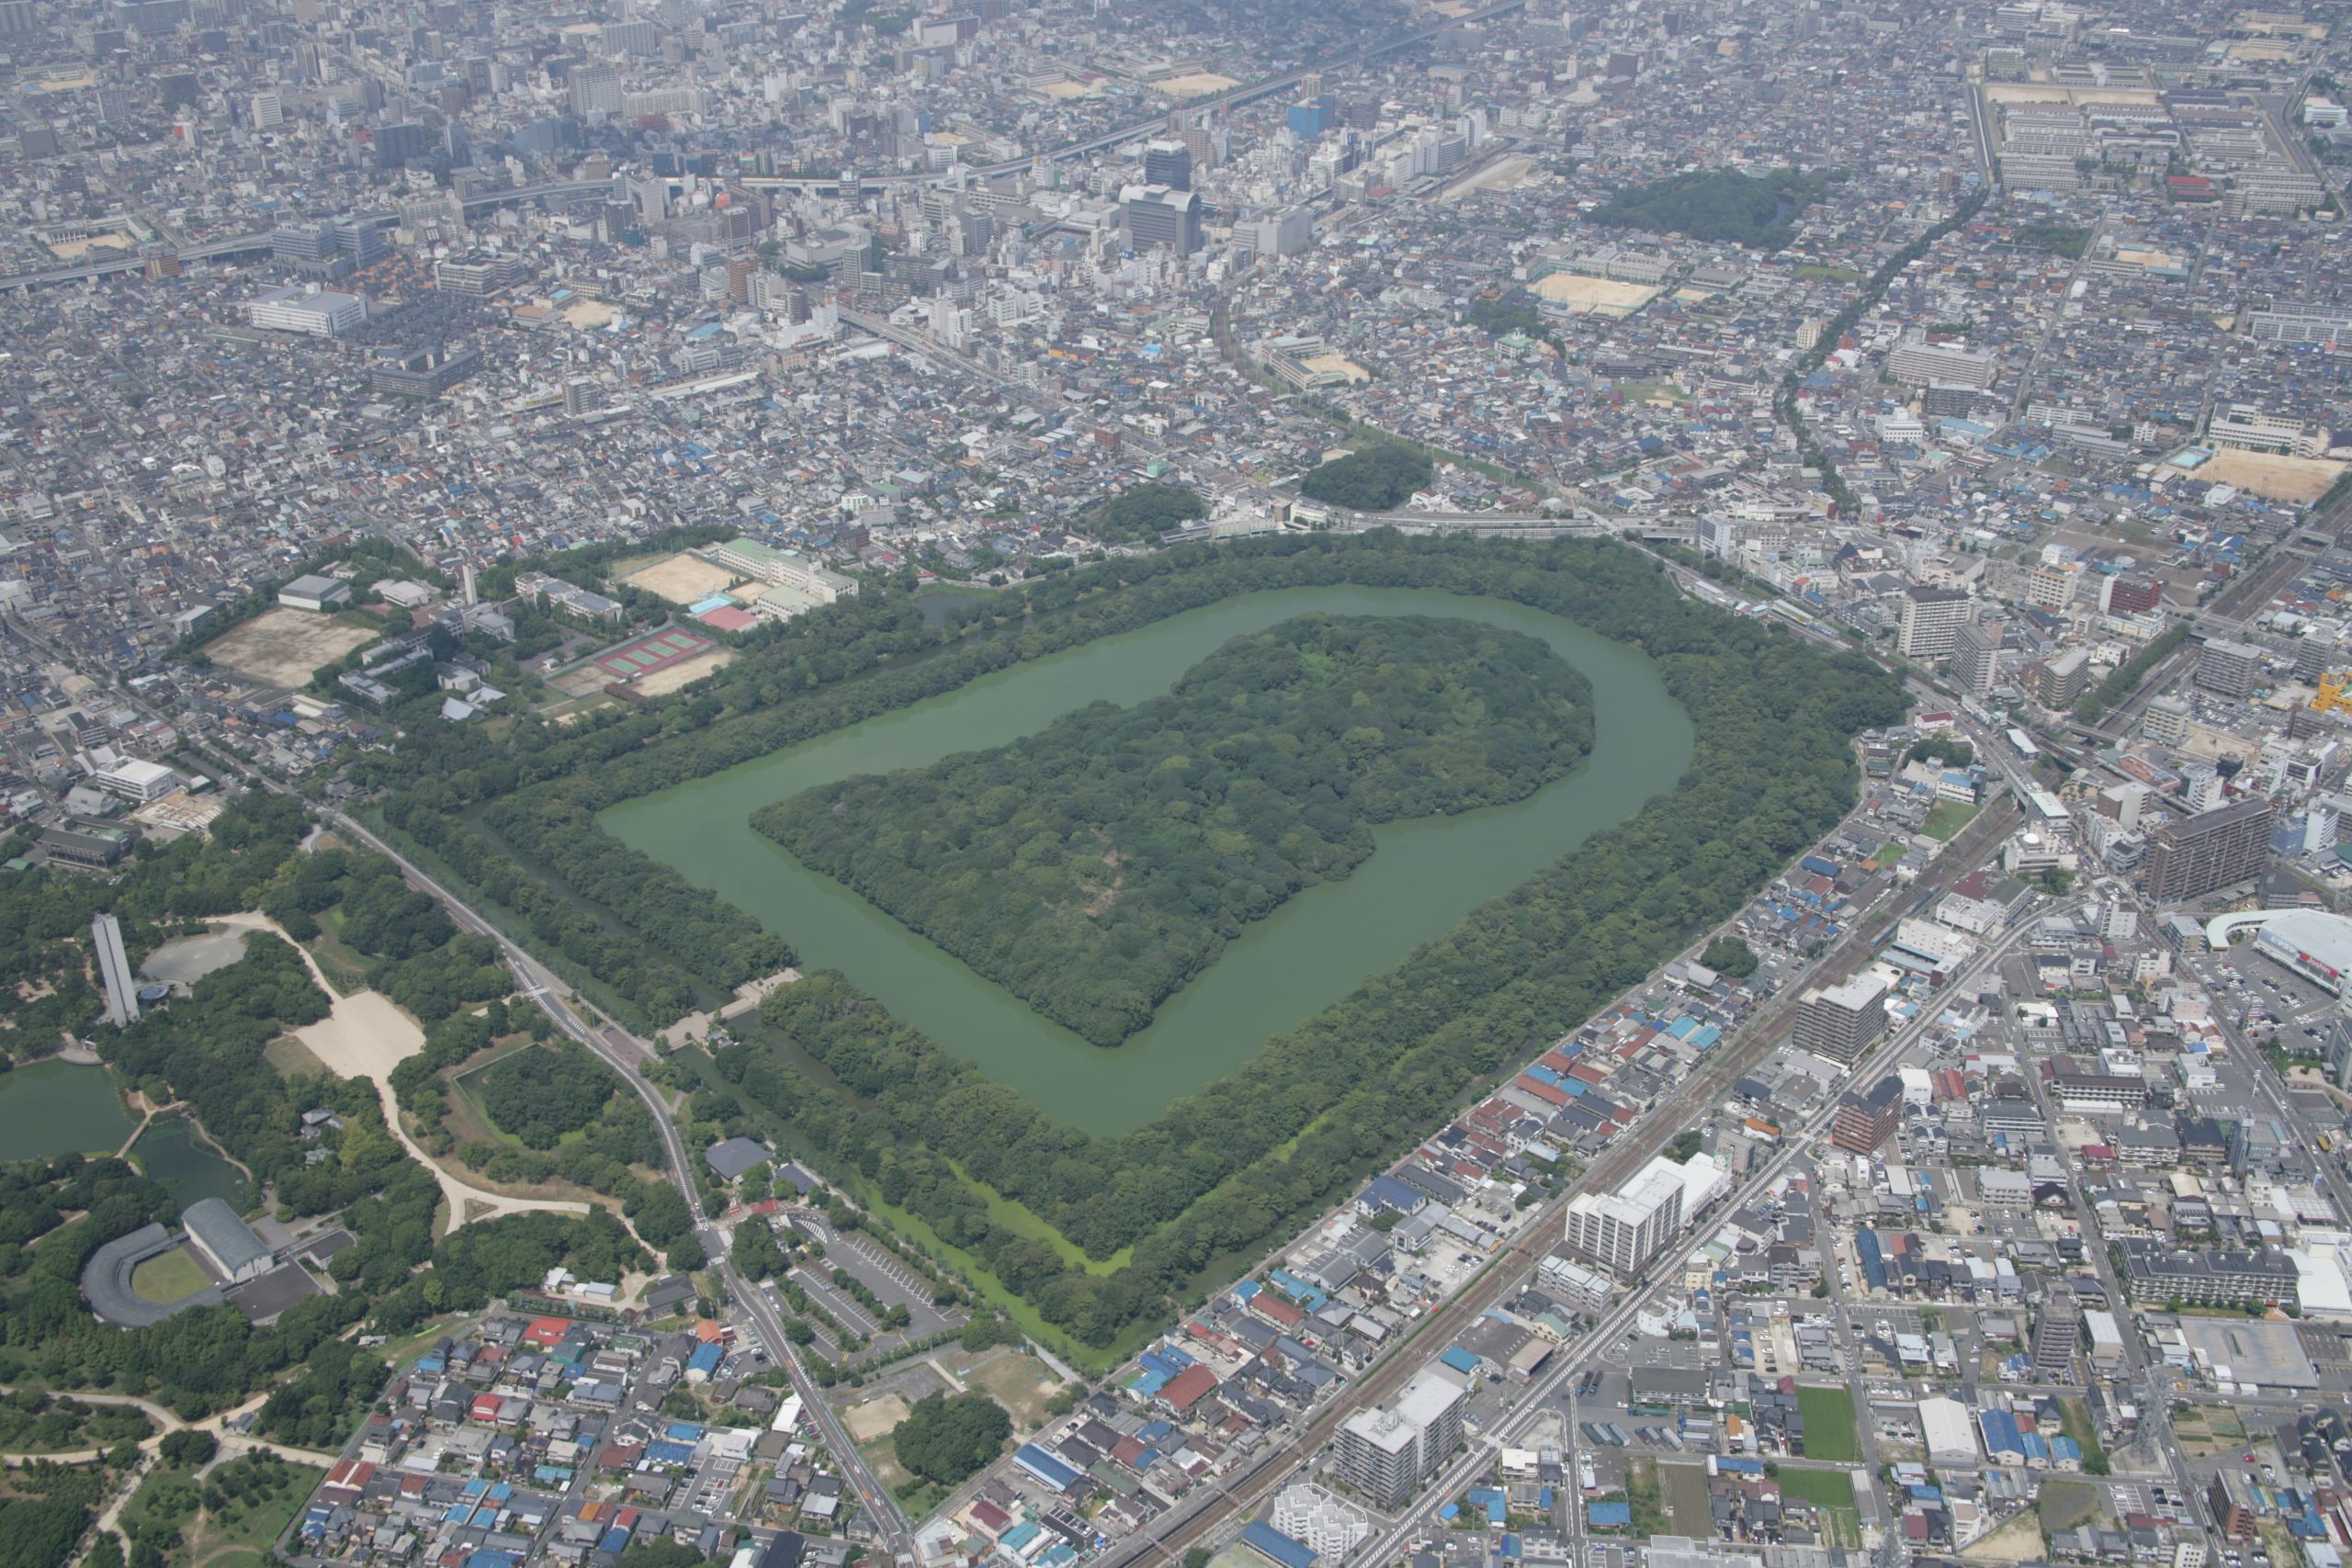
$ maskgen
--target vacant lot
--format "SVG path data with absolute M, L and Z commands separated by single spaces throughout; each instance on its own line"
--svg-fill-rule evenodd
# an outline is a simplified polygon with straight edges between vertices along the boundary
M 889 1433 L 909 1415 L 911 1406 L 896 1393 L 887 1393 L 876 1398 L 846 1408 L 842 1414 L 843 1422 L 854 1440 L 862 1445 Z
M 1702 1465 L 1662 1462 L 1657 1469 L 1664 1505 L 1677 1532 L 1699 1540 L 1710 1539 L 1713 1532 L 1706 1473 Z
M 1799 1407 L 1804 1420 L 1806 1458 L 1849 1463 L 1860 1458 L 1855 1412 L 1850 1393 L 1847 1388 L 1802 1386 L 1798 1390 Z
M 209 1286 L 213 1282 L 184 1246 L 140 1263 L 132 1274 L 132 1291 L 142 1299 L 162 1306 L 176 1303 Z
M 331 616 L 279 606 L 222 635 L 203 650 L 215 665 L 263 684 L 293 690 L 305 684 L 319 669 L 379 638 L 380 633 L 342 623 Z
M 1928 837 L 1940 840 L 1949 840 L 1977 814 L 1980 807 L 1950 800 L 1939 800 L 1931 807 L 1922 830 Z
M 2042 1483 L 2038 1502 L 2038 1511 L 2045 1531 L 2055 1532 L 2101 1521 L 2104 1514 L 2098 1488 L 2086 1483 L 2049 1480 Z
M 738 575 L 726 569 L 682 552 L 648 565 L 623 579 L 628 585 L 646 591 L 675 604 L 691 604 L 715 592 L 723 592 L 739 581 Z

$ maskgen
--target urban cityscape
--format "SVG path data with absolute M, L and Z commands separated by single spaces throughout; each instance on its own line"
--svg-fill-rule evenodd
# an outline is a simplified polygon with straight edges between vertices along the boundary
M 2352 11 L 2044 0 L 0 0 L 0 1568 L 2345 1568 L 2352 1535 Z

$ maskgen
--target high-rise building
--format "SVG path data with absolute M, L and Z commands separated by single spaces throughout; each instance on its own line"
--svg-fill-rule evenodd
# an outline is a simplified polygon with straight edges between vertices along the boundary
M 1340 1472 L 1351 1488 L 1384 1507 L 1393 1507 L 1409 1498 L 1421 1483 L 1439 1470 L 1464 1439 L 1462 1416 L 1464 1389 L 1436 1367 L 1419 1371 L 1392 1405 L 1354 1415 L 1340 1427 L 1337 1456 Z
M 567 414 L 571 417 L 582 417 L 594 411 L 600 404 L 600 395 L 597 382 L 594 378 L 581 378 L 568 382 L 565 389 L 565 403 Z
M 2057 1286 L 2048 1292 L 2041 1304 L 2030 1348 L 2035 1371 L 2053 1382 L 2068 1382 L 2081 1331 L 2081 1314 L 2078 1301 L 2071 1290 Z
M 283 102 L 277 92 L 265 92 L 254 95 L 250 104 L 250 120 L 255 130 L 271 130 L 282 126 L 284 122 Z
M 1904 1097 L 1901 1078 L 1889 1073 L 1867 1091 L 1849 1091 L 1840 1098 L 1832 1124 L 1832 1143 L 1838 1148 L 1862 1155 L 1873 1154 L 1900 1125 Z
M 1192 189 L 1193 156 L 1191 149 L 1183 141 L 1160 139 L 1147 143 L 1144 157 L 1144 179 L 1147 186 L 1162 186 L 1173 190 L 1184 191 Z
M 2196 685 L 2225 695 L 2244 697 L 2252 694 L 2262 678 L 2262 650 L 2251 645 L 2216 637 L 2203 644 L 2193 677 Z
M 2041 671 L 2039 695 L 2043 705 L 2053 710 L 2070 709 L 2087 688 L 2091 649 L 2078 647 L 2055 656 L 2044 664 Z
M 1997 678 L 1998 656 L 2004 645 L 2005 628 L 1999 621 L 1965 623 L 1955 636 L 1951 668 L 1954 679 L 1963 694 L 1981 698 L 1989 694 Z
M 119 1029 L 137 1021 L 141 1016 L 135 978 L 128 963 L 118 919 L 112 914 L 101 914 L 93 921 L 92 939 L 105 993 L 108 1020 Z
M 621 113 L 624 98 L 620 73 L 611 66 L 580 66 L 571 72 L 569 79 L 571 104 L 573 115 L 587 122 L 607 118 Z
M 2161 590 L 2154 579 L 2116 576 L 2104 579 L 2103 607 L 2108 614 L 2120 616 L 2145 614 L 2155 609 L 2160 602 Z
M 1885 1033 L 1888 1021 L 1883 1004 L 1887 987 L 1883 980 L 1865 973 L 1831 987 L 1813 988 L 1801 998 L 1793 1038 L 1800 1049 L 1840 1064 L 1850 1064 Z
M 1905 588 L 1898 637 L 1898 649 L 1905 658 L 1934 660 L 1952 653 L 1960 628 L 1968 618 L 1970 597 L 1962 591 L 1913 586 Z
M 1186 256 L 1202 248 L 1202 223 L 1196 193 L 1155 186 L 1130 186 L 1122 190 L 1123 218 L 1130 248 L 1140 252 L 1151 248 L 1166 248 Z
M 2143 886 L 2149 899 L 2161 903 L 2191 899 L 2253 876 L 2262 869 L 2268 848 L 2273 815 L 2272 807 L 2259 796 L 2251 796 L 2177 821 L 2166 822 L 2154 829 L 2143 870 Z
M 1630 1278 L 1674 1240 L 1681 1229 L 1684 1181 L 1681 1170 L 1663 1157 L 1656 1158 L 1615 1194 L 1581 1193 L 1570 1202 L 1566 1214 L 1566 1239 L 1570 1250 L 1604 1266 L 1623 1278 Z

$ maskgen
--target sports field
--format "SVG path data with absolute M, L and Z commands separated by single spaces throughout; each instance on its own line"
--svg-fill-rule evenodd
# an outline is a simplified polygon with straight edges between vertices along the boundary
M 717 644 L 695 633 L 674 627 L 649 635 L 622 645 L 596 658 L 592 662 L 611 680 L 628 682 L 655 672 L 712 649 Z
M 173 1304 L 209 1287 L 212 1281 L 185 1247 L 164 1252 L 138 1265 L 132 1273 L 132 1290 L 141 1299 L 158 1305 Z
M 203 649 L 213 664 L 265 685 L 291 689 L 306 684 L 317 670 L 380 637 L 381 633 L 346 625 L 330 616 L 280 605 L 229 631 Z

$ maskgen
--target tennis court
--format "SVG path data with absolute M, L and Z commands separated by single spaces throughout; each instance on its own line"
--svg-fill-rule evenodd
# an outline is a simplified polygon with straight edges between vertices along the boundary
M 592 663 L 612 680 L 624 682 L 638 679 L 711 650 L 717 645 L 709 639 L 679 628 L 668 628 L 626 643 L 596 657 Z

